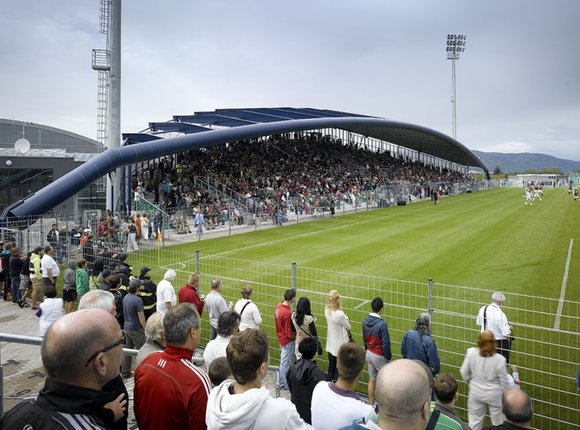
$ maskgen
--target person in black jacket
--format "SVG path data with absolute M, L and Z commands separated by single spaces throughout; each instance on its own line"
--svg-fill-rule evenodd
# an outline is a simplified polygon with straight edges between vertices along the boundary
M 5 414 L 0 423 L 1 429 L 77 429 L 81 422 L 84 429 L 107 429 L 100 415 L 104 405 L 116 399 L 116 394 L 100 390 L 106 383 L 118 376 L 123 354 L 124 334 L 111 314 L 101 309 L 86 309 L 67 314 L 52 324 L 44 338 L 41 350 L 42 361 L 47 374 L 45 385 L 36 399 L 24 401 Z M 118 416 L 122 416 L 126 408 L 126 400 L 119 404 Z
M 16 247 L 11 249 L 11 255 L 9 259 L 9 269 L 8 273 L 10 278 L 11 292 L 12 298 L 11 296 L 12 303 L 20 303 L 20 274 L 23 265 L 23 261 L 20 249 Z
M 306 337 L 299 343 L 299 348 L 302 358 L 295 362 L 289 369 L 286 377 L 288 386 L 291 394 L 291 400 L 294 404 L 299 414 L 304 421 L 311 425 L 311 403 L 313 391 L 318 382 L 328 380 L 326 373 L 321 370 L 313 359 L 317 352 L 318 343 L 315 337 Z

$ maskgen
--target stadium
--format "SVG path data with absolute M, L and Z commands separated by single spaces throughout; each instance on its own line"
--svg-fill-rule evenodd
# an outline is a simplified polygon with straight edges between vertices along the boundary
M 457 375 L 466 349 L 474 345 L 478 330 L 474 320 L 480 306 L 489 303 L 492 291 L 502 290 L 507 296 L 505 311 L 516 330 L 512 362 L 519 366 L 522 385 L 534 400 L 536 428 L 571 428 L 578 424 L 578 396 L 573 385 L 579 350 L 579 307 L 577 286 L 579 257 L 573 245 L 579 227 L 576 207 L 566 188 L 546 188 L 544 200 L 531 207 L 522 205 L 522 188 L 497 188 L 492 181 L 474 179 L 463 166 L 447 170 L 454 160 L 429 158 L 423 166 L 419 152 L 366 136 L 326 129 L 319 129 L 230 141 L 212 148 L 198 148 L 175 155 L 133 163 L 128 169 L 133 190 L 127 202 L 128 215 L 161 214 L 157 222 L 150 220 L 149 234 L 127 258 L 135 273 L 141 267 L 151 267 L 152 280 L 160 281 L 168 268 L 178 273 L 173 284 L 177 291 L 193 271 L 201 274 L 201 293 L 206 294 L 214 277 L 223 280 L 226 300 L 236 302 L 241 287 L 249 283 L 254 289 L 254 301 L 263 314 L 263 328 L 269 335 L 271 364 L 276 365 L 279 355 L 273 318 L 274 308 L 288 287 L 310 299 L 323 346 L 325 339 L 324 305 L 329 290 L 338 290 L 343 298 L 343 308 L 350 319 L 355 339 L 361 340 L 361 324 L 375 295 L 386 302 L 384 316 L 389 326 L 394 357 L 400 357 L 399 343 L 419 312 L 432 313 L 433 333 L 442 362 L 442 370 Z M 126 224 L 103 208 L 99 221 L 56 211 L 9 218 L 11 226 L 3 229 L 4 236 L 26 250 L 35 244 L 45 245 L 45 237 L 54 221 L 62 230 L 59 251 L 62 261 L 74 256 L 110 261 L 126 249 Z M 286 175 L 302 166 L 296 182 L 268 182 L 266 178 L 276 177 L 276 170 L 252 173 L 251 178 L 260 180 L 243 184 L 248 190 L 233 182 L 225 186 L 214 178 L 233 179 L 237 173 L 225 171 L 226 165 L 243 166 L 243 153 L 253 162 L 263 156 L 265 166 L 279 166 L 282 159 L 291 166 Z M 327 177 L 335 170 L 371 171 L 372 175 L 359 175 L 360 181 L 340 190 L 335 184 L 352 175 L 347 171 L 321 187 L 319 177 L 309 177 L 310 189 L 303 184 L 304 173 L 316 170 L 308 161 L 322 159 L 325 153 L 334 156 L 320 177 Z M 96 238 L 90 252 L 69 234 L 74 228 Z M 208 220 L 200 236 L 195 233 L 194 214 L 202 210 Z M 184 182 L 190 162 L 207 176 Z M 110 225 L 110 235 L 100 238 L 98 225 L 105 219 Z M 460 382 L 460 408 L 465 409 L 467 387 Z M 209 321 L 203 320 L 202 340 L 209 337 Z M 216 161 L 228 153 L 240 164 Z M 169 121 L 165 127 L 175 133 L 182 124 Z M 364 395 L 366 388 L 366 374 L 358 388 Z M 321 368 L 328 366 L 324 354 L 318 361 Z M 329 201 L 334 200 L 336 217 L 331 215 Z M 172 184 L 166 193 L 162 187 L 168 178 Z M 433 180 L 420 182 L 431 170 Z M 387 171 L 394 171 L 402 177 L 388 177 Z M 280 210 L 284 215 L 279 224 L 275 216 Z M 155 138 L 151 143 L 161 146 L 163 139 Z M 148 143 L 131 143 L 132 150 Z M 434 192 L 442 192 L 439 201 L 433 198 Z M 206 170 L 201 163 L 219 168 Z M 155 172 L 165 164 L 163 175 Z M 152 131 L 163 126 L 150 124 Z
M 252 287 L 252 300 L 261 314 L 260 330 L 267 335 L 269 366 L 263 385 L 273 397 L 291 398 L 289 391 L 279 388 L 281 355 L 275 313 L 287 290 L 295 292 L 294 311 L 300 298 L 308 298 L 323 353 L 316 356 L 316 365 L 325 372 L 331 370 L 330 324 L 325 315 L 330 291 L 336 291 L 351 327 L 352 342 L 363 346 L 363 325 L 377 296 L 385 303 L 380 316 L 388 325 L 393 360 L 403 359 L 403 340 L 421 313 L 430 315 L 432 336 L 441 364 L 438 374 L 451 373 L 458 382 L 458 416 L 467 422 L 470 384 L 463 380 L 460 371 L 468 349 L 476 346 L 480 330 L 475 319 L 497 291 L 506 295 L 503 309 L 511 326 L 511 361 L 507 369 L 533 401 L 533 429 L 580 429 L 580 278 L 578 173 L 491 178 L 488 166 L 456 134 L 455 62 L 464 50 L 466 35 L 448 35 L 446 56 L 453 61 L 453 137 L 428 126 L 358 112 L 358 108 L 295 107 L 272 103 L 269 107 L 223 108 L 174 114 L 165 121 L 144 122 L 138 132 L 121 130 L 120 1 L 100 0 L 100 32 L 107 37 L 106 48 L 92 51 L 92 69 L 98 73 L 97 141 L 47 124 L 0 118 L 0 274 L 3 286 L 0 322 L 0 410 L 4 414 L 24 400 L 36 397 L 51 378 L 40 357 L 42 304 L 36 297 L 20 297 L 26 290 L 14 287 L 13 258 L 49 244 L 61 273 L 83 260 L 92 290 L 110 290 L 117 321 L 123 329 L 124 299 L 129 295 L 130 281 L 148 272 L 154 288 L 161 283 L 177 296 L 196 273 L 199 277 L 199 293 L 203 301 L 221 281 L 223 299 L 232 306 Z M 128 393 L 128 404 L 117 420 L 123 428 L 137 429 L 134 368 L 119 365 L 115 377 Z M 197 372 L 215 327 L 209 324 L 207 305 L 201 317 L 199 344 L 185 366 Z M 355 390 L 366 405 L 370 397 L 369 371 L 366 363 Z M 126 342 L 125 333 L 87 359 L 85 367 Z M 137 291 L 149 311 L 156 309 L 157 291 Z M 56 280 L 56 298 L 65 297 L 64 283 L 61 275 Z M 138 354 L 133 348 L 124 348 L 125 358 Z M 71 305 L 78 316 L 78 296 Z M 29 271 L 20 282 L 32 282 Z

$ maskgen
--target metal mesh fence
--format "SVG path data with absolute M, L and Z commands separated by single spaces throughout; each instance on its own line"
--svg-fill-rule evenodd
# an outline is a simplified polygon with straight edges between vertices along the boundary
M 432 330 L 442 363 L 441 372 L 451 372 L 460 383 L 460 397 L 458 406 L 465 417 L 468 388 L 461 380 L 459 370 L 467 348 L 475 346 L 479 330 L 474 322 L 480 307 L 490 303 L 492 291 L 426 281 L 416 282 L 297 266 L 291 263 L 278 265 L 216 255 L 204 255 L 167 248 L 162 251 L 163 259 L 172 263 L 154 269 L 153 276 L 157 282 L 168 268 L 174 268 L 178 274 L 174 287 L 183 286 L 192 270 L 201 273 L 201 293 L 208 293 L 212 278 L 220 278 L 225 286 L 222 292 L 228 302 L 235 302 L 240 298 L 239 289 L 249 283 L 254 289 L 253 300 L 264 315 L 262 327 L 269 336 L 271 363 L 277 365 L 279 361 L 279 349 L 275 333 L 274 310 L 287 288 L 296 288 L 298 298 L 304 296 L 310 300 L 323 347 L 326 339 L 326 323 L 324 309 L 328 292 L 334 289 L 340 292 L 342 308 L 350 319 L 355 340 L 362 345 L 362 321 L 370 311 L 370 303 L 374 297 L 380 296 L 385 304 L 383 315 L 389 327 L 393 357 L 400 358 L 400 347 L 403 334 L 413 326 L 416 316 L 422 312 L 431 311 L 433 320 Z M 575 386 L 575 377 L 580 361 L 580 302 L 558 300 L 535 296 L 506 293 L 505 312 L 514 328 L 515 339 L 510 363 L 518 365 L 523 389 L 532 397 L 535 411 L 534 427 L 543 429 L 580 428 L 580 397 Z M 154 268 L 156 257 L 146 253 L 131 255 L 131 262 L 134 266 L 145 265 Z M 328 363 L 326 353 L 317 360 L 320 367 L 326 371 Z M 204 318 L 202 338 L 206 341 L 209 335 L 209 323 Z M 366 371 L 358 390 L 366 394 Z M 560 328 L 553 328 L 558 319 Z

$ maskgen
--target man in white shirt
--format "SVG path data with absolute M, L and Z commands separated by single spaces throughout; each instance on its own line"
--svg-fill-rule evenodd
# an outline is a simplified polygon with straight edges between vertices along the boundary
M 372 407 L 362 401 L 356 392 L 357 384 L 363 372 L 365 361 L 365 351 L 360 345 L 348 342 L 342 345 L 339 350 L 337 358 L 338 378 L 336 382 L 320 381 L 314 389 L 311 403 L 312 425 L 316 430 L 333 430 L 348 426 L 355 420 L 362 418 L 375 421 L 376 415 Z
M 480 328 L 481 332 L 487 330 L 493 333 L 497 343 L 497 349 L 500 354 L 506 358 L 506 363 L 509 364 L 509 360 L 511 345 L 512 326 L 510 325 L 506 316 L 501 308 L 505 302 L 505 297 L 503 293 L 495 291 L 492 295 L 492 304 L 481 307 L 478 314 L 476 323 Z
M 218 336 L 214 339 L 209 341 L 205 348 L 203 355 L 204 363 L 207 370 L 208 370 L 212 361 L 219 357 L 226 357 L 226 349 L 232 337 L 239 332 L 240 318 L 239 314 L 234 311 L 228 311 L 221 314 L 218 319 L 218 325 L 217 332 Z
M 53 248 L 51 246 L 47 246 L 44 250 L 44 254 L 41 260 L 41 267 L 43 282 L 43 287 L 45 288 L 52 285 L 56 287 L 56 281 L 58 276 L 60 272 L 60 268 L 52 256 L 53 252 Z

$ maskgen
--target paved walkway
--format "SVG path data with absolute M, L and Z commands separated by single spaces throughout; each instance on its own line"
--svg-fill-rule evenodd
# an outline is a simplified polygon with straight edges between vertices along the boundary
M 20 344 L 11 342 L 0 342 L 0 363 L 2 367 L 3 411 L 7 411 L 24 398 L 36 396 L 45 383 L 45 375 L 40 356 L 40 346 Z M 0 301 L 0 333 L 5 334 L 34 337 L 38 336 L 38 319 L 30 308 L 21 309 L 18 305 L 8 302 Z M 130 397 L 129 412 L 129 429 L 138 429 L 134 418 L 132 401 L 134 384 L 133 377 L 124 380 Z M 264 386 L 270 389 L 271 395 L 275 397 L 275 374 L 270 372 L 264 382 Z M 281 395 L 289 399 L 289 391 L 283 391 Z

